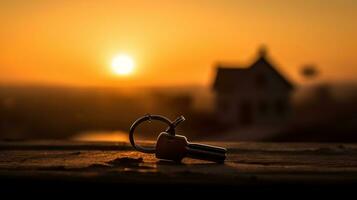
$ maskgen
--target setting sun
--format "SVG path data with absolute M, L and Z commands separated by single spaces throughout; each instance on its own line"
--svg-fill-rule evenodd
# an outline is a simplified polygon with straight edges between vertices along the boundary
M 114 73 L 118 75 L 128 75 L 132 73 L 134 69 L 134 62 L 132 58 L 130 56 L 122 54 L 123 55 L 119 55 L 113 58 L 111 66 Z

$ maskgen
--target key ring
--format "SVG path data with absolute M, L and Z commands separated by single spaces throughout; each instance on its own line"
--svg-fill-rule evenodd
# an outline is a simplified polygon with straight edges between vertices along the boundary
M 173 122 L 167 118 L 163 116 L 159 115 L 152 115 L 148 114 L 139 118 L 131 125 L 129 135 L 129 140 L 132 146 L 138 151 L 145 153 L 155 153 L 155 148 L 151 148 L 143 147 L 141 146 L 136 144 L 134 138 L 134 132 L 136 127 L 140 124 L 146 121 L 150 121 L 155 120 L 161 121 L 165 123 L 169 126 L 165 131 L 166 132 L 171 135 L 175 135 L 175 127 L 181 122 L 185 120 L 186 119 L 182 116 L 179 117 Z

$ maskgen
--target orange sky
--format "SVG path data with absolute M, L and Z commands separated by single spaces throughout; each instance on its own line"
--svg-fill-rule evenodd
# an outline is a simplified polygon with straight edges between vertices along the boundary
M 357 25 L 357 0 L 313 0 L 309 1 L 263 0 L 242 1 L 238 0 L 149 0 L 144 1 L 118 0 L 109 1 L 103 0 L 92 1 L 34 0 L 0 1 L 0 83 L 43 83 L 75 85 L 127 86 L 210 84 L 214 70 L 213 66 L 217 61 L 234 62 L 248 64 L 254 56 L 260 44 L 266 44 L 273 59 L 284 73 L 293 81 L 300 82 L 298 71 L 302 64 L 317 64 L 322 73 L 320 78 L 324 80 L 357 80 Z M 114 75 L 110 68 L 111 59 L 118 53 L 130 54 L 134 59 L 136 64 L 135 72 L 132 76 L 122 77 Z

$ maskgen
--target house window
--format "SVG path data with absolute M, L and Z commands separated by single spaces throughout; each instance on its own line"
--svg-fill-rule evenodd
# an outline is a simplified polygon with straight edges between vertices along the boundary
M 275 103 L 275 107 L 276 113 L 280 116 L 282 116 L 286 114 L 287 107 L 286 103 L 287 102 L 282 99 L 278 99 Z
M 219 103 L 219 107 L 221 110 L 222 111 L 228 111 L 230 109 L 229 104 L 227 101 L 220 101 Z
M 263 74 L 257 74 L 255 82 L 256 82 L 256 86 L 259 90 L 260 89 L 266 88 L 267 82 L 266 76 Z
M 244 101 L 240 103 L 239 103 L 237 107 L 237 118 L 240 124 L 243 125 L 248 125 L 253 123 L 253 116 L 252 105 L 250 101 Z
M 268 103 L 265 101 L 260 101 L 258 107 L 260 114 L 265 115 L 268 113 Z

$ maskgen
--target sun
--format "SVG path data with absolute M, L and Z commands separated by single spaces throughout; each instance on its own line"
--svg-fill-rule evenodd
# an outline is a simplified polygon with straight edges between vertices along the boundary
M 111 66 L 114 73 L 118 75 L 123 75 L 124 76 L 132 74 L 134 69 L 134 62 L 132 58 L 129 55 L 123 54 L 119 55 L 118 55 L 113 58 Z

